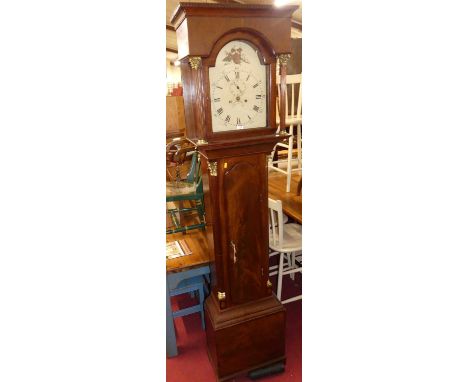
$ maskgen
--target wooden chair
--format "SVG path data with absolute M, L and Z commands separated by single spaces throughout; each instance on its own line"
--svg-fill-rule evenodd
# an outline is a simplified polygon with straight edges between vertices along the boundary
M 290 188 L 292 172 L 302 170 L 302 134 L 301 130 L 302 126 L 302 74 L 286 75 L 286 83 L 287 89 L 285 106 L 285 126 L 289 126 L 288 131 L 290 137 L 287 143 L 279 142 L 272 151 L 269 163 L 269 169 L 283 173 L 287 175 L 286 192 L 290 192 Z M 279 159 L 279 152 L 282 149 L 287 149 L 287 160 Z M 279 133 L 279 109 L 280 101 L 277 97 L 277 116 L 276 120 Z M 293 154 L 294 142 L 296 142 L 297 152 L 297 156 L 293 159 Z M 280 94 L 280 76 L 277 76 L 278 94 Z M 297 161 L 297 167 L 293 168 L 293 160 Z M 279 166 L 286 164 L 286 171 Z M 295 127 L 296 133 L 294 131 Z
M 203 188 L 200 157 L 194 146 L 186 143 L 183 139 L 179 139 L 168 144 L 166 148 L 166 158 L 167 162 L 176 163 L 176 174 L 175 179 L 166 180 L 166 199 L 167 211 L 175 227 L 166 229 L 167 234 L 179 232 L 185 232 L 192 229 L 205 229 L 206 224 L 205 217 Z M 180 167 L 188 154 L 192 154 L 192 158 L 189 171 L 185 179 L 180 178 Z M 199 222 L 193 222 L 187 225 L 182 224 L 182 216 L 193 211 L 197 212 Z M 190 206 L 184 206 L 184 202 L 188 202 Z
M 282 279 L 284 275 L 289 275 L 293 280 L 295 272 L 302 272 L 302 226 L 295 223 L 284 224 L 283 220 L 282 201 L 269 198 L 268 202 L 269 210 L 269 225 L 270 229 L 269 246 L 272 251 L 269 256 L 279 255 L 279 264 L 270 267 L 270 276 L 278 274 L 277 295 L 278 299 L 284 304 L 301 299 L 303 294 L 285 300 L 281 300 L 282 288 Z

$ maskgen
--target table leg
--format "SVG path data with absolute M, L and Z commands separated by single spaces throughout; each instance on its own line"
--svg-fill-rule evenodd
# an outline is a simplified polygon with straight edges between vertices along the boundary
M 173 357 L 178 355 L 177 345 L 173 318 L 172 314 L 172 310 L 169 291 L 169 287 L 166 280 L 166 351 L 167 357 Z
M 300 181 L 299 179 L 296 195 L 299 196 L 301 194 L 302 190 L 302 175 L 300 179 Z

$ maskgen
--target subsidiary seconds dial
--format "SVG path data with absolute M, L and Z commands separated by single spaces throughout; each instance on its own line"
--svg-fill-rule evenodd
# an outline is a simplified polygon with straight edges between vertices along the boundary
M 212 92 L 212 104 L 214 107 L 213 116 L 226 126 L 242 129 L 243 127 L 248 128 L 258 122 L 258 117 L 264 114 L 265 100 L 264 88 L 261 80 L 250 72 L 238 69 L 234 69 L 222 73 L 211 86 Z

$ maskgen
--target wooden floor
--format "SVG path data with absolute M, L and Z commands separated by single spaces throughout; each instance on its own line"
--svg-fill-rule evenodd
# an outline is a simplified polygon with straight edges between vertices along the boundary
M 299 180 L 301 179 L 302 173 L 298 172 L 292 174 L 291 185 L 291 192 L 287 193 L 286 190 L 286 175 L 276 171 L 270 172 L 268 181 L 269 185 L 269 197 L 273 199 L 282 201 L 284 213 L 297 222 L 302 224 L 302 192 L 298 197 L 296 194 Z

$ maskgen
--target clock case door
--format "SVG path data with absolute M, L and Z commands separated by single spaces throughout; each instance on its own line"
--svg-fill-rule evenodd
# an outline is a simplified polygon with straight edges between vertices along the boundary
M 224 191 L 217 194 L 219 209 L 218 216 L 224 223 L 220 232 L 219 253 L 222 259 L 218 263 L 218 287 L 225 289 L 226 296 L 225 307 L 242 304 L 257 300 L 271 295 L 271 289 L 267 286 L 269 266 L 268 245 L 268 217 L 266 213 L 268 200 L 267 175 L 264 169 L 266 165 L 266 154 L 255 154 L 236 157 L 224 158 L 219 161 L 218 175 L 213 181 L 217 183 L 215 187 Z

